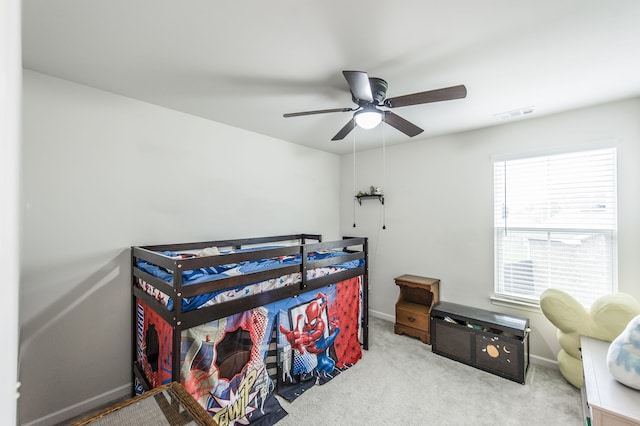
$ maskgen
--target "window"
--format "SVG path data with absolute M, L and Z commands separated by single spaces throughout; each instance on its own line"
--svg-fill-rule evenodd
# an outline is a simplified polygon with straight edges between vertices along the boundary
M 548 288 L 557 288 L 575 296 L 584 306 L 590 306 L 595 299 L 616 290 L 617 248 L 616 150 L 612 148 L 570 153 L 494 161 L 494 203 L 495 297 L 537 306 L 541 292 Z

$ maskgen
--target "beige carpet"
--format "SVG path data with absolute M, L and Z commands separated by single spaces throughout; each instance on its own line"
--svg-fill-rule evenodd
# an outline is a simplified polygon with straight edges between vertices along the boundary
M 393 323 L 376 318 L 370 318 L 370 347 L 358 363 L 323 386 L 315 386 L 291 403 L 280 399 L 281 403 L 289 414 L 277 426 L 354 425 L 433 425 L 444 426 L 475 425 L 520 425 L 575 426 L 583 425 L 580 391 L 567 383 L 557 370 L 531 365 L 523 385 L 471 367 L 432 353 L 431 347 L 414 338 L 393 334 Z

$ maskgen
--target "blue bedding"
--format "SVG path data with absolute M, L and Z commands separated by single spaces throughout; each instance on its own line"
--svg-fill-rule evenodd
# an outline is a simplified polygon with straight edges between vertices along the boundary
M 238 263 L 227 264 L 187 271 L 183 271 L 182 276 L 183 285 L 188 285 L 260 271 L 272 269 L 301 263 L 301 255 L 295 256 L 285 256 Z M 204 305 L 221 293 L 230 291 L 226 289 L 214 292 L 183 299 L 183 312 L 190 311 Z M 138 268 L 171 284 L 173 283 L 173 273 L 163 268 L 140 259 L 137 262 Z M 323 251 L 309 253 L 308 261 L 318 260 L 342 256 L 348 253 L 340 251 Z M 364 265 L 364 260 L 360 259 L 331 265 L 330 268 L 347 269 L 356 268 Z M 247 288 L 246 295 L 252 294 L 249 287 L 258 283 L 242 285 L 234 289 L 235 294 L 243 294 L 243 289 Z M 164 251 L 159 253 L 171 257 L 183 256 L 183 254 L 174 252 Z M 168 310 L 173 310 L 173 300 L 169 297 L 166 301 Z M 234 253 L 255 250 L 255 248 L 234 250 Z M 282 286 L 287 285 L 282 279 Z

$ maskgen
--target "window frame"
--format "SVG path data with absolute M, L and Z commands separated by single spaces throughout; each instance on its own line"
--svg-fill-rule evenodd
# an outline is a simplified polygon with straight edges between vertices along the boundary
M 541 234 L 554 235 L 559 233 L 572 234 L 581 233 L 589 236 L 600 235 L 604 237 L 602 244 L 606 249 L 608 255 L 605 269 L 606 281 L 598 295 L 589 298 L 577 297 L 583 305 L 588 307 L 592 301 L 604 294 L 617 292 L 618 283 L 617 274 L 618 266 L 617 203 L 617 147 L 613 144 L 609 143 L 596 146 L 570 147 L 540 152 L 534 152 L 496 156 L 492 156 L 493 176 L 493 193 L 494 197 L 493 210 L 494 254 L 494 291 L 490 298 L 494 303 L 527 309 L 539 309 L 539 295 L 544 289 L 549 287 L 549 281 L 541 288 L 527 295 L 523 292 L 524 286 L 513 291 L 507 291 L 504 274 L 507 263 L 502 258 L 501 245 L 505 240 L 502 235 L 506 236 L 510 233 L 527 232 L 534 234 Z M 499 210 L 497 193 L 499 186 L 496 164 L 527 160 L 534 160 L 541 157 L 553 157 L 587 153 L 591 151 L 602 151 L 609 150 L 613 163 L 611 167 L 613 179 L 610 187 L 613 202 L 612 206 L 614 221 L 612 230 L 605 227 L 591 226 L 584 228 L 578 225 L 574 227 L 558 227 L 546 225 L 526 226 L 509 226 L 508 217 L 504 216 L 508 208 L 508 201 L 505 194 L 505 203 Z M 573 286 L 556 286 L 552 284 L 551 287 L 558 288 L 571 294 Z M 526 269 L 530 267 L 524 263 L 519 272 L 525 271 L 520 277 L 527 275 Z M 504 219 L 504 226 L 500 226 L 497 216 L 501 213 Z M 534 275 L 531 271 L 529 278 L 533 287 Z M 536 277 L 536 287 L 540 284 Z M 527 262 L 534 262 L 528 257 Z M 553 269 L 547 265 L 546 269 Z M 508 290 L 513 290 L 513 286 Z

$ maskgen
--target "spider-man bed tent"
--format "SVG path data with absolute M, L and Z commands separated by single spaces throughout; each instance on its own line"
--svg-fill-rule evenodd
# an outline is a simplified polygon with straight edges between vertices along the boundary
M 221 426 L 239 424 L 273 424 L 285 416 L 286 412 L 275 397 L 276 392 L 290 402 L 315 384 L 323 384 L 358 361 L 362 355 L 359 337 L 362 331 L 362 281 L 359 276 L 332 285 L 184 330 L 181 334 L 180 379 L 184 386 Z M 137 302 L 137 354 L 146 376 L 154 387 L 171 381 L 171 347 L 173 328 L 142 301 Z
M 292 401 L 314 384 L 324 384 L 342 371 L 354 364 L 362 357 L 359 335 L 361 330 L 360 313 L 361 288 L 358 277 L 325 288 L 313 293 L 307 293 L 283 303 L 278 318 L 278 394 L 287 400 Z
M 179 381 L 220 425 L 271 425 L 287 415 L 275 396 L 276 392 L 290 402 L 312 385 L 325 383 L 358 360 L 368 345 L 367 312 L 368 266 L 368 243 L 366 238 L 346 237 L 340 240 L 323 242 L 320 235 L 296 234 L 281 236 L 149 246 L 132 247 L 133 341 L 132 355 L 134 392 L 139 393 L 172 381 Z

